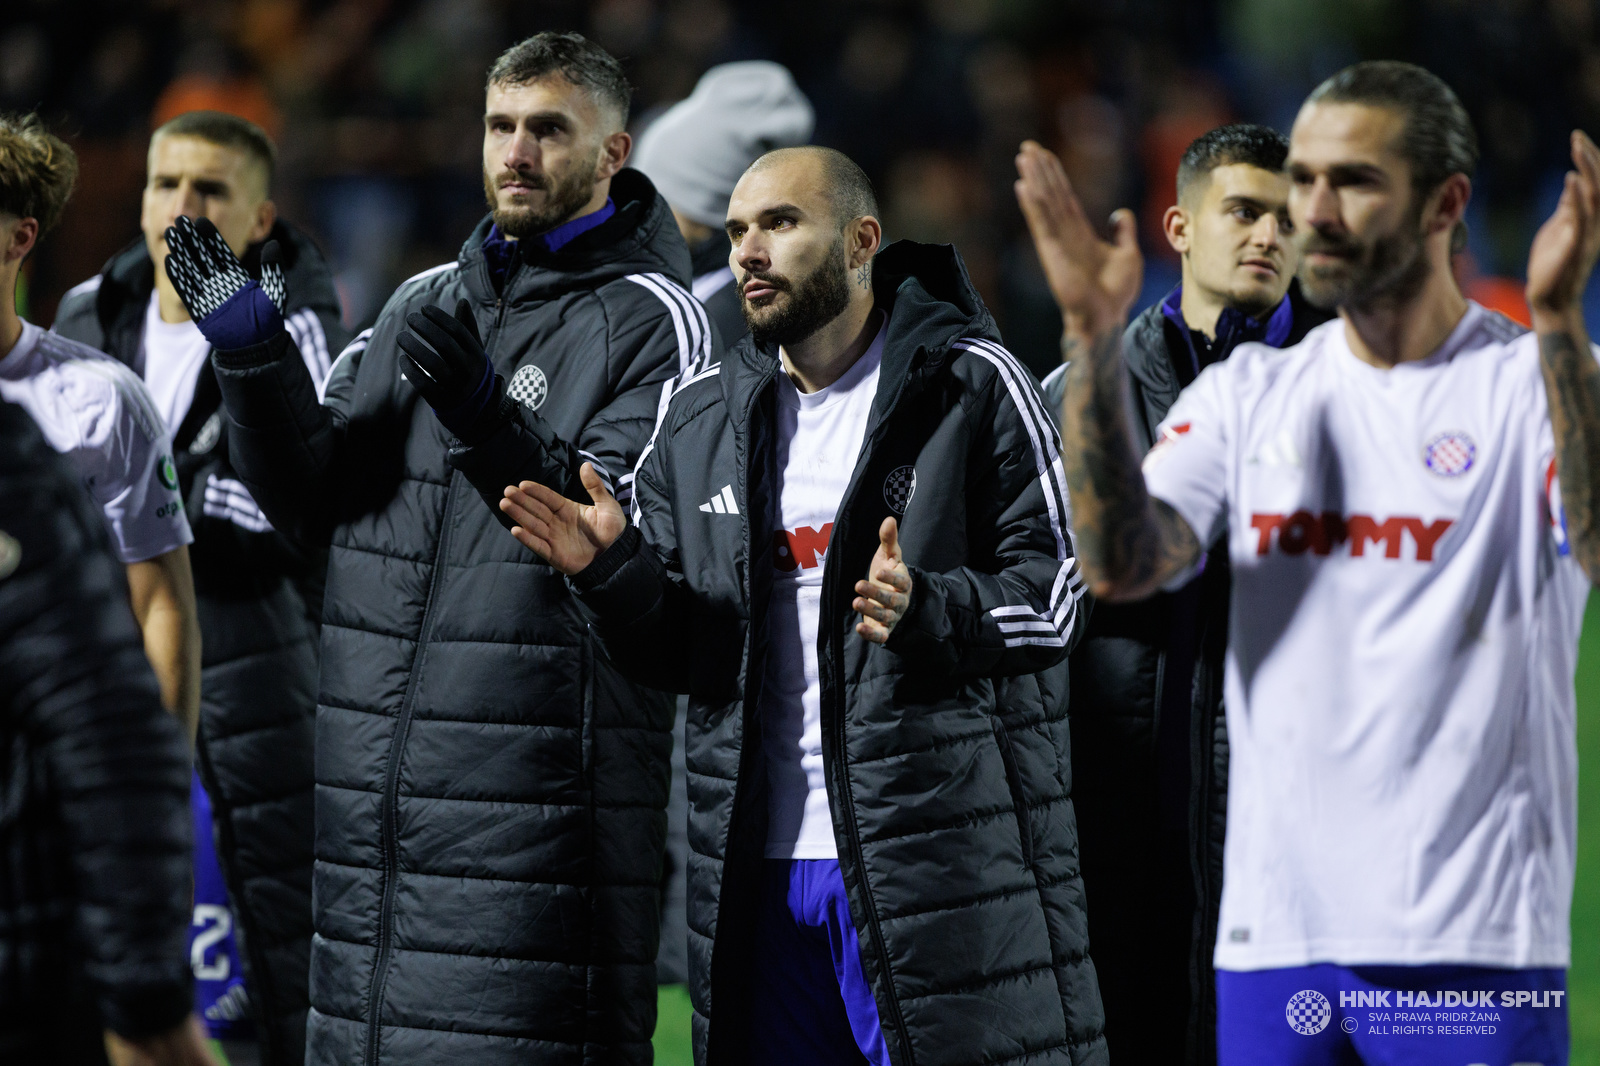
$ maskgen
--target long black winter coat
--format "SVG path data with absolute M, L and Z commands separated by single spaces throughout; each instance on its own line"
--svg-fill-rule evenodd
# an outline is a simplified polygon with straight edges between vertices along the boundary
M 1062 658 L 1083 624 L 1056 436 L 1028 373 L 998 345 L 997 333 L 953 249 L 900 242 L 879 254 L 874 265 L 878 305 L 890 314 L 879 385 L 861 454 L 833 527 L 826 556 L 819 637 L 824 758 L 841 870 L 892 1061 L 898 1066 L 988 1063 L 1086 1063 L 1107 1061 L 1094 969 L 1089 960 L 1073 811 Z M 767 819 L 758 722 L 767 606 L 776 560 L 775 353 L 744 339 L 719 366 L 690 376 L 673 396 L 635 480 L 637 524 L 574 580 L 612 659 L 639 682 L 689 692 L 687 757 L 690 815 L 689 951 L 697 1062 L 746 1064 L 749 945 Z M 877 550 L 879 525 L 896 514 L 915 589 L 908 611 L 885 647 L 865 642 L 853 632 L 852 589 Z
M 102 1027 L 136 1038 L 169 1029 L 193 1009 L 186 939 L 190 889 L 189 758 L 181 727 L 164 709 L 128 602 L 124 572 L 107 545 L 103 518 L 22 408 L 0 401 L 0 758 L 0 1063 L 103 1064 Z
M 194 541 L 190 549 L 203 647 L 198 766 L 212 806 L 218 854 L 237 921 L 246 979 L 266 1066 L 300 1066 L 304 1058 L 311 920 L 313 769 L 317 634 L 312 617 L 325 563 L 325 553 L 299 545 L 270 527 L 242 490 L 233 470 L 217 381 L 208 362 L 202 367 L 188 414 L 173 434 L 173 452 Z M 54 331 L 104 351 L 144 376 L 143 327 L 154 284 L 154 267 L 141 237 L 111 259 L 100 274 L 70 291 L 57 313 Z M 287 289 L 287 324 L 304 361 L 322 379 L 346 338 L 328 265 L 308 235 L 280 221 L 268 237 L 279 242 Z M 246 254 L 253 273 L 259 244 Z
M 598 655 L 562 578 L 523 550 L 480 499 L 524 477 L 574 493 L 578 463 L 589 456 L 619 487 L 650 434 L 665 382 L 711 350 L 710 333 L 686 289 L 689 257 L 665 204 L 641 175 L 625 170 L 611 181 L 617 214 L 552 255 L 531 241 L 497 293 L 482 251 L 486 218 L 456 260 L 407 282 L 336 363 L 323 407 L 286 339 L 215 356 L 237 471 L 275 525 L 332 540 L 324 605 L 318 715 L 315 898 L 307 1062 L 317 1064 L 648 1063 L 655 1016 L 654 972 L 672 708 L 668 698 L 630 684 Z M 468 298 L 492 361 L 527 407 L 477 450 L 457 447 L 401 374 L 396 341 L 408 313 L 429 302 L 452 308 Z
M 1089 928 L 1104 1000 L 1108 1040 L 1127 1061 L 1199 1065 L 1216 1061 L 1213 957 L 1221 888 L 1229 752 L 1222 696 L 1231 583 L 1225 550 L 1210 553 L 1205 571 L 1182 589 L 1133 604 L 1098 604 L 1083 640 L 1071 655 L 1073 755 L 1085 884 L 1091 906 Z M 1135 318 L 1123 335 L 1122 353 L 1129 372 L 1134 434 L 1141 454 L 1154 445 L 1156 427 L 1198 370 L 1189 340 L 1157 303 Z M 1288 296 L 1293 319 L 1284 346 L 1293 344 L 1330 316 L 1306 304 L 1294 284 Z M 1046 378 L 1043 391 L 1052 413 L 1059 420 L 1063 393 L 1061 373 Z M 1224 334 L 1208 355 L 1220 361 L 1243 337 Z

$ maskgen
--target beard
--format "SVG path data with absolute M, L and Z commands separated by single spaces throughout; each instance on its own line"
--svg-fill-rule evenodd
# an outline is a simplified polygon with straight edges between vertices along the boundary
M 752 271 L 739 279 L 740 306 L 754 342 L 762 348 L 774 345 L 787 347 L 804 341 L 844 312 L 849 307 L 850 289 L 842 236 L 836 240 L 821 264 L 809 274 L 795 281 L 769 272 Z M 757 308 L 743 296 L 744 285 L 753 278 L 768 282 L 778 291 L 770 305 Z M 785 292 L 789 295 L 786 301 L 778 302 Z
M 596 153 L 587 163 L 577 163 L 564 178 L 554 179 L 548 174 L 537 175 L 506 171 L 492 177 L 486 169 L 483 173 L 484 192 L 494 221 L 505 235 L 519 240 L 531 238 L 549 230 L 573 217 L 594 195 L 600 154 Z M 545 194 L 542 205 L 537 207 L 530 205 L 500 206 L 497 194 L 499 187 L 510 182 L 525 184 Z
M 1344 256 L 1343 262 L 1318 268 L 1305 263 L 1299 275 L 1303 294 L 1311 304 L 1326 311 L 1344 307 L 1362 308 L 1380 302 L 1404 302 L 1421 290 L 1431 273 L 1421 230 L 1422 197 L 1415 197 L 1415 202 L 1395 230 L 1362 243 L 1346 235 L 1325 235 L 1312 231 L 1301 248 L 1302 257 L 1310 253 L 1323 252 Z

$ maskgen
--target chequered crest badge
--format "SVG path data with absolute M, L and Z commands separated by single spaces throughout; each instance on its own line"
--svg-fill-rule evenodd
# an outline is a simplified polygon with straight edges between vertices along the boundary
M 890 510 L 897 515 L 904 514 L 914 494 L 916 486 L 916 474 L 913 466 L 906 465 L 894 469 L 885 480 L 883 491 L 885 501 Z
M 222 431 L 222 422 L 220 412 L 213 412 L 201 427 L 189 446 L 188 450 L 191 455 L 202 455 L 212 450 L 220 439 Z
M 548 396 L 548 384 L 546 376 L 540 368 L 531 364 L 520 367 L 514 374 L 508 386 L 508 393 L 531 411 L 536 411 Z
M 16 570 L 21 560 L 22 551 L 20 543 L 17 539 L 0 529 L 0 579 L 7 577 Z
M 1318 991 L 1308 989 L 1296 993 L 1288 1001 L 1286 1009 L 1287 1022 L 1295 1032 L 1307 1036 L 1316 1035 L 1325 1029 L 1331 1021 L 1332 1011 L 1330 1001 Z
M 1448 478 L 1457 477 L 1469 471 L 1473 465 L 1476 453 L 1475 443 L 1470 436 L 1463 432 L 1455 431 L 1440 434 L 1432 439 L 1425 448 L 1423 459 L 1428 470 L 1438 476 Z

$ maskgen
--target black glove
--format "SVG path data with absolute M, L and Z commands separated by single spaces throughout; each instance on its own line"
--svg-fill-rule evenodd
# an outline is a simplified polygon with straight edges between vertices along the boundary
M 284 329 L 285 287 L 277 242 L 271 240 L 261 249 L 261 281 L 252 280 L 209 219 L 192 220 L 184 215 L 164 233 L 169 252 L 164 263 L 167 275 L 201 333 L 215 349 L 234 350 L 258 345 Z
M 504 394 L 504 380 L 496 374 L 479 337 L 470 303 L 465 298 L 457 302 L 455 318 L 436 305 L 428 305 L 406 317 L 407 329 L 397 337 L 405 377 L 434 411 L 442 425 L 465 444 L 472 444 L 488 435 L 503 421 L 500 410 Z

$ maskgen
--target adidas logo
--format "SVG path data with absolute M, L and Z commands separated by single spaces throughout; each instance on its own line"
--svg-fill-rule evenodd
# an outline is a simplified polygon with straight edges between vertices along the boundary
M 724 486 L 718 494 L 712 497 L 710 501 L 699 505 L 699 511 L 721 514 L 739 515 L 740 513 L 730 485 Z

